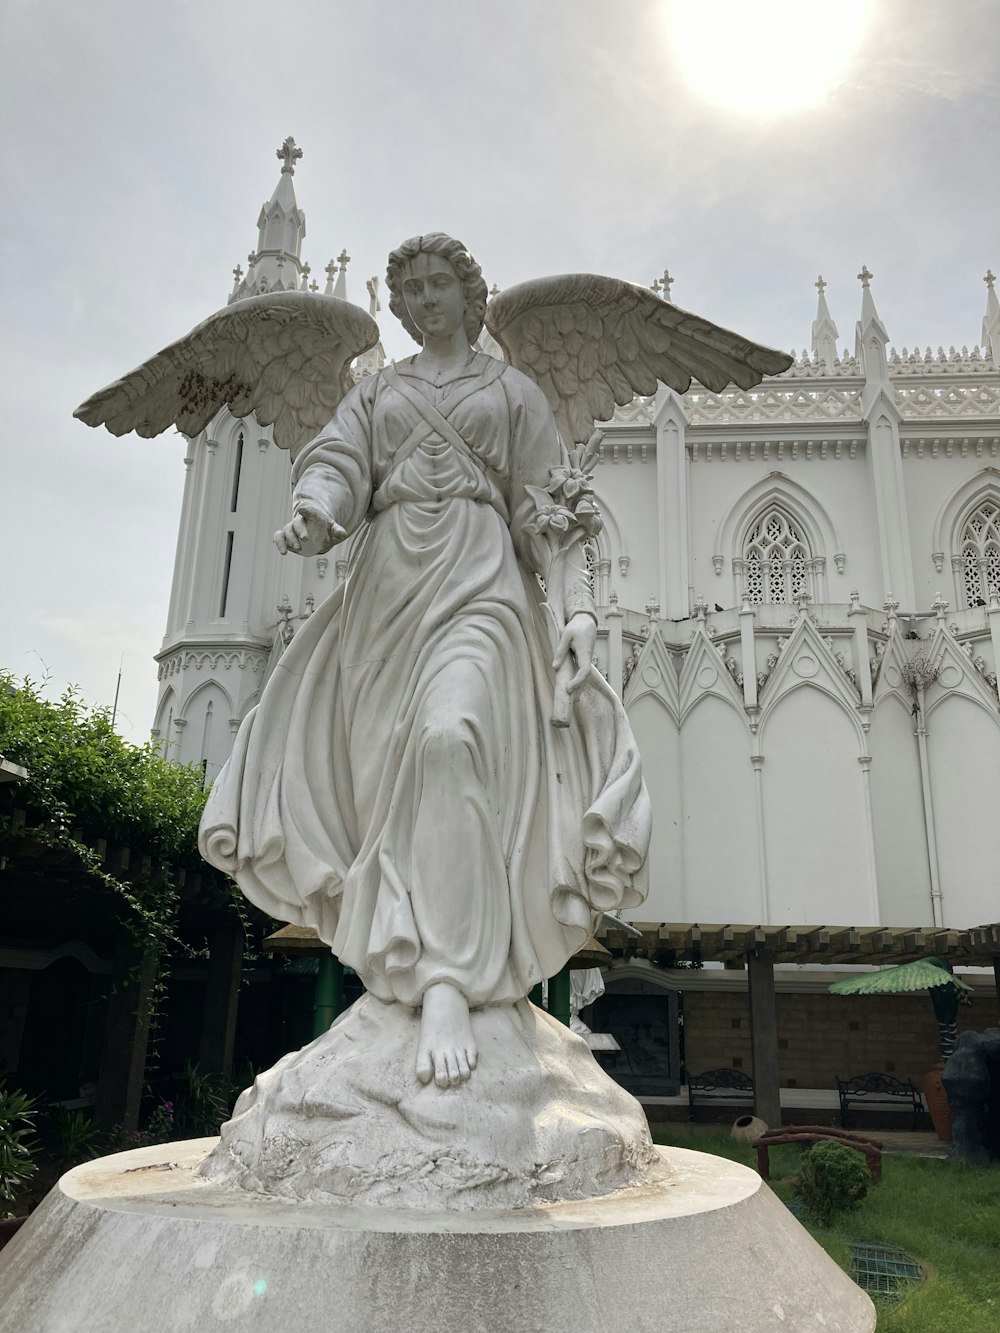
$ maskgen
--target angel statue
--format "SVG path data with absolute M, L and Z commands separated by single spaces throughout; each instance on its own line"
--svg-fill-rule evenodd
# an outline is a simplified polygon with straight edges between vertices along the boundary
M 641 903 L 651 815 L 637 747 L 619 699 L 593 664 L 597 619 L 582 546 L 601 526 L 589 475 L 596 423 L 662 380 L 682 393 L 695 375 L 707 388 L 750 387 L 791 362 L 625 282 L 583 274 L 532 281 L 488 299 L 480 266 L 461 242 L 436 232 L 407 239 L 388 259 L 389 305 L 421 350 L 348 388 L 350 361 L 376 342 L 378 329 L 365 313 L 335 298 L 294 291 L 238 301 L 77 410 L 87 423 L 151 436 L 173 422 L 188 435 L 201 430 L 226 403 L 237 416 L 253 410 L 293 455 L 293 515 L 274 538 L 281 554 L 319 555 L 356 534 L 346 580 L 300 628 L 240 730 L 229 762 L 212 788 L 200 830 L 203 856 L 235 878 L 248 899 L 277 919 L 311 927 L 364 982 L 370 1032 L 397 1014 L 414 1023 L 406 1073 L 372 1100 L 407 1107 L 421 1086 L 449 1092 L 487 1076 L 484 1045 L 497 1052 L 531 1024 L 524 1001 L 536 984 L 559 971 L 591 934 L 597 915 Z M 330 1033 L 346 1071 L 360 1051 L 342 1018 Z M 330 1116 L 357 1113 L 359 1075 L 353 1076 Z M 315 1099 L 314 1082 L 302 1074 L 286 1106 Z M 476 349 L 484 323 L 506 360 Z M 262 1093 L 257 1087 L 237 1106 L 236 1121 Z M 434 1119 L 425 1099 L 419 1124 Z

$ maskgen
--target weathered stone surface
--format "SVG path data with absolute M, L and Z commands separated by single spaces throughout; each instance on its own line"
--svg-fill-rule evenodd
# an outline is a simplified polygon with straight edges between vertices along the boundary
M 695 1333 L 869 1333 L 876 1322 L 870 1301 L 823 1252 L 753 1172 L 734 1163 L 684 1150 L 659 1150 L 669 1169 L 668 1182 L 590 1200 L 471 1212 L 318 1206 L 252 1196 L 214 1185 L 196 1172 L 214 1140 L 203 1140 L 139 1150 L 86 1164 L 67 1174 L 0 1257 L 0 1323 L 18 1333 L 225 1333 L 277 1333 L 297 1327 L 340 1333 L 661 1333 L 665 1327 Z
M 252 1191 L 308 1201 L 420 1208 L 524 1207 L 540 1201 L 586 1198 L 659 1178 L 663 1174 L 640 1104 L 601 1070 L 584 1041 L 529 1002 L 472 1011 L 471 1020 L 480 1055 L 474 1078 L 456 1088 L 419 1083 L 412 1069 L 420 1019 L 414 1010 L 365 996 L 311 1045 L 284 1058 L 244 1093 L 204 1169 L 207 1177 Z

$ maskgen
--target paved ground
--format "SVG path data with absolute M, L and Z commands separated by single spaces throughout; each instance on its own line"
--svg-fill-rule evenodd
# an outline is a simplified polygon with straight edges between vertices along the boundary
M 885 1154 L 896 1154 L 940 1158 L 947 1158 L 950 1153 L 950 1144 L 943 1142 L 932 1132 L 896 1131 L 871 1131 L 869 1135 L 883 1143 Z

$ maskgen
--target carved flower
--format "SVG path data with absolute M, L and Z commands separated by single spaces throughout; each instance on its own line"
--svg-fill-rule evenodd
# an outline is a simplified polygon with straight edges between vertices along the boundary
M 539 505 L 533 522 L 534 530 L 538 533 L 552 532 L 562 534 L 568 531 L 573 521 L 573 513 L 564 506 L 555 504 Z
M 592 494 L 590 483 L 590 475 L 573 466 L 560 466 L 550 469 L 549 492 L 554 496 L 560 496 L 569 504 L 584 494 Z

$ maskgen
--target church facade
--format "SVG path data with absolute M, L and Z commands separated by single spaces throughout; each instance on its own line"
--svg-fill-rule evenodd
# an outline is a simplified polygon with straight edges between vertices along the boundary
M 598 665 L 623 698 L 642 752 L 656 820 L 643 920 L 962 927 L 997 919 L 998 873 L 994 822 L 1000 771 L 1000 307 L 989 272 L 981 337 L 973 351 L 893 350 L 864 267 L 853 353 L 841 350 L 821 279 L 810 347 L 788 371 L 750 391 L 664 391 L 621 408 L 607 424 L 594 482 L 606 522 L 590 553 L 599 612 Z M 209 782 L 225 762 L 236 730 L 296 628 L 346 575 L 349 548 L 311 559 L 279 558 L 270 538 L 289 514 L 289 461 L 264 427 L 224 411 L 185 450 L 186 479 L 167 629 L 158 659 L 160 690 L 153 734 L 169 759 L 203 764 Z M 258 242 L 229 299 L 292 286 L 318 290 L 301 258 L 306 223 L 293 192 L 294 146 L 284 146 L 279 185 L 260 213 Z M 326 292 L 347 296 L 346 251 L 327 267 Z M 354 370 L 358 376 L 377 370 L 385 358 L 377 347 Z M 378 304 L 377 279 L 367 290 L 373 314 Z

